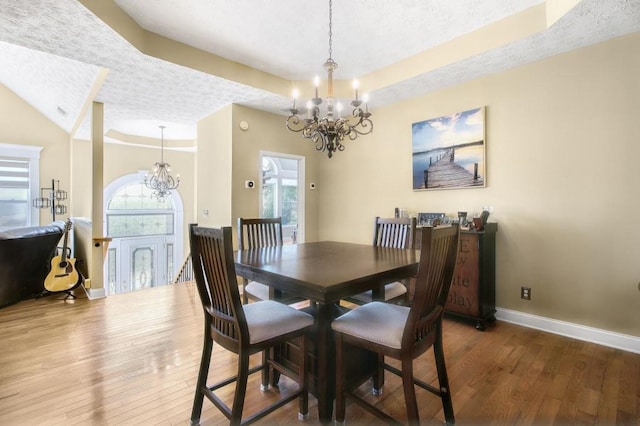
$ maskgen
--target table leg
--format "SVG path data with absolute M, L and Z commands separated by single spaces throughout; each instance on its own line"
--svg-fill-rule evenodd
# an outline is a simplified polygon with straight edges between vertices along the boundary
M 372 394 L 377 395 L 382 395 L 383 391 L 384 381 L 384 355 L 378 355 L 377 370 L 373 378 Z M 385 287 L 386 286 L 382 285 L 372 289 L 372 300 L 385 302 Z
M 316 319 L 318 328 L 317 337 L 318 374 L 317 383 L 317 392 L 319 420 L 324 424 L 331 422 L 333 406 L 333 390 L 331 386 L 335 381 L 335 347 L 332 336 L 331 329 L 331 322 L 333 318 L 333 313 L 332 304 L 317 303 L 317 315 Z

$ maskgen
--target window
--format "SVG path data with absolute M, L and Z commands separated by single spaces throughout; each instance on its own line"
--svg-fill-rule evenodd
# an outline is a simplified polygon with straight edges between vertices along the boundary
M 39 210 L 31 207 L 31 199 L 37 197 L 39 181 L 39 158 L 41 147 L 0 144 L 0 231 L 16 228 L 39 225 L 38 216 Z

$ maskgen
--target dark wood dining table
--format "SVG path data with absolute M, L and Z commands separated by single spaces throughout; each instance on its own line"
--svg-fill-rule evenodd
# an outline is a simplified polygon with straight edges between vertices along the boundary
M 236 273 L 245 278 L 263 283 L 275 289 L 308 299 L 311 303 L 315 319 L 313 349 L 317 364 L 311 389 L 318 401 L 319 420 L 324 423 L 331 421 L 335 388 L 335 349 L 331 327 L 332 320 L 342 312 L 339 306 L 340 299 L 373 289 L 373 299 L 381 297 L 384 284 L 413 276 L 417 273 L 418 256 L 414 250 L 407 250 L 341 242 L 324 241 L 237 251 L 235 261 Z

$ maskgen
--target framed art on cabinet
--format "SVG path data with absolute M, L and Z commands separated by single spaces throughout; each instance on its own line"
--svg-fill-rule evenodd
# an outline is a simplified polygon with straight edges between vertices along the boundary
M 417 122 L 412 124 L 412 140 L 413 190 L 421 190 L 464 188 L 485 187 L 486 183 L 485 138 L 485 107 L 480 107 L 465 111 Z

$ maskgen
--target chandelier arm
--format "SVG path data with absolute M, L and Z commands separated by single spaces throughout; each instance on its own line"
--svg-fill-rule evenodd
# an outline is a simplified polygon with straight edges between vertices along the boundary
M 304 130 L 306 126 L 305 125 L 301 125 L 302 121 L 297 115 L 292 115 L 287 118 L 286 122 L 286 126 L 288 130 L 295 132 L 300 132 Z
M 325 137 L 322 133 L 315 132 L 313 136 L 310 138 L 315 144 L 315 149 L 318 151 L 325 151 L 327 148 Z
M 367 118 L 363 118 L 360 122 L 358 127 L 355 126 L 351 128 L 352 132 L 356 133 L 358 135 L 366 135 L 371 133 L 373 129 L 373 124 L 371 120 Z

